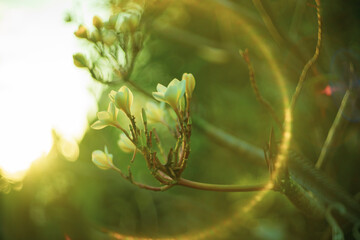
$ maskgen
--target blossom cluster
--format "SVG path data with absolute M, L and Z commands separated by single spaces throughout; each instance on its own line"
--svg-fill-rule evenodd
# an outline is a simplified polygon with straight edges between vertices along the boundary
M 153 154 L 151 135 L 156 133 L 147 130 L 147 124 L 158 123 L 167 124 L 165 118 L 167 111 L 165 104 L 167 104 L 177 116 L 175 122 L 178 126 L 178 132 L 176 136 L 179 141 L 189 141 L 191 125 L 190 116 L 190 104 L 195 86 L 195 79 L 192 74 L 184 73 L 181 80 L 174 79 L 166 86 L 158 84 L 156 90 L 158 91 L 152 93 L 153 97 L 160 103 L 151 102 L 147 102 L 145 107 L 142 111 L 142 118 L 145 129 L 139 129 L 136 124 L 135 118 L 132 112 L 132 107 L 134 100 L 134 96 L 131 90 L 125 86 L 120 87 L 118 91 L 112 90 L 109 94 L 109 102 L 108 109 L 97 113 L 98 120 L 93 123 L 91 127 L 98 130 L 110 126 L 116 127 L 122 131 L 117 145 L 125 152 L 135 152 L 139 149 L 145 155 L 149 152 Z M 94 151 L 92 156 L 94 164 L 103 169 L 113 168 L 112 155 L 108 153 L 106 148 L 105 152 L 98 150 Z M 128 130 L 119 123 L 118 119 L 119 111 L 122 111 L 131 122 L 130 126 Z M 181 158 L 179 153 L 173 158 Z M 180 151 L 178 146 L 173 149 Z M 184 154 L 185 149 L 182 149 L 182 156 Z

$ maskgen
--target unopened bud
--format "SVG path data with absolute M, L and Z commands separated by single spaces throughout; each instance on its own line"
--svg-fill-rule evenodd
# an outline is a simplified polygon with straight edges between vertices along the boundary
M 77 31 L 74 33 L 76 37 L 81 38 L 87 38 L 88 36 L 88 30 L 82 25 L 80 25 Z
M 99 18 L 101 17 L 95 16 L 93 18 L 93 24 L 97 29 L 101 29 L 103 27 L 103 23 L 101 19 Z
M 101 35 L 99 31 L 97 30 L 96 30 L 92 32 L 91 35 L 90 40 L 94 42 L 98 42 L 101 41 Z
M 117 37 L 115 32 L 111 30 L 108 30 L 104 32 L 103 37 L 103 41 L 106 45 L 110 46 L 116 41 Z
M 137 14 L 132 14 L 127 18 L 127 22 L 129 29 L 129 30 L 133 32 L 134 31 L 138 28 L 140 21 L 140 16 Z
M 109 29 L 115 29 L 116 23 L 118 18 L 118 14 L 114 14 L 116 15 L 111 15 L 108 21 L 108 22 L 105 23 L 105 27 Z
M 93 163 L 101 169 L 105 169 L 104 170 L 111 168 L 113 165 L 113 157 L 112 155 L 108 153 L 106 146 L 105 148 L 105 152 L 101 151 L 102 150 L 97 150 L 92 153 L 92 159 Z
M 188 98 L 191 98 L 195 87 L 195 80 L 194 76 L 190 73 L 184 73 L 182 77 L 182 79 L 186 81 L 186 94 Z
M 131 113 L 130 109 L 133 101 L 133 95 L 131 91 L 128 87 L 124 86 L 119 89 L 120 90 L 116 93 L 114 101 L 115 99 L 115 102 L 114 103 L 117 108 L 120 109 L 126 113 L 126 115 L 130 116 L 131 114 Z

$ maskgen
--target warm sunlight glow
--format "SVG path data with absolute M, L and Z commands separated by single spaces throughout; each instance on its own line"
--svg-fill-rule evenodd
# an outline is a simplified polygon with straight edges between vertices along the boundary
M 96 101 L 88 89 L 91 82 L 88 74 L 74 66 L 72 60 L 72 54 L 79 50 L 78 43 L 73 35 L 74 25 L 66 25 L 63 20 L 65 11 L 71 7 L 60 1 L 56 5 L 49 0 L 47 5 L 36 6 L 36 4 L 20 7 L 0 2 L 0 44 L 0 108 L 1 112 L 0 125 L 0 146 L 1 150 L 0 167 L 8 176 L 28 169 L 33 161 L 47 154 L 51 148 L 53 143 L 51 130 L 53 129 L 68 140 L 62 143 L 62 150 L 65 157 L 72 161 L 76 160 L 78 153 L 77 141 L 81 139 L 87 127 L 87 116 L 90 110 L 96 113 Z

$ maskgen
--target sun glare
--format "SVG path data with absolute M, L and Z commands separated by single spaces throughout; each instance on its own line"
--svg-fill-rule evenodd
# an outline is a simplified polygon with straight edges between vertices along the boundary
M 37 7 L 25 6 L 6 6 L 6 3 L 0 3 L 0 99 L 0 146 L 1 152 L 0 167 L 5 175 L 12 175 L 26 171 L 33 161 L 47 154 L 52 146 L 53 142 L 51 133 L 53 129 L 67 140 L 61 146 L 64 156 L 69 155 L 69 160 L 74 161 L 78 154 L 76 142 L 81 139 L 88 125 L 87 118 L 89 111 L 96 113 L 96 102 L 94 97 L 88 90 L 91 80 L 86 72 L 75 68 L 72 62 L 72 54 L 80 50 L 73 35 L 74 25 L 65 25 L 63 18 L 68 6 L 59 1 L 60 7 L 49 0 L 50 5 Z

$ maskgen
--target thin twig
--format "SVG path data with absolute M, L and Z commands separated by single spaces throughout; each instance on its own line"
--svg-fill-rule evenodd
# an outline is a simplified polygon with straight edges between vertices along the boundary
M 327 157 L 330 151 L 330 149 L 334 141 L 336 133 L 337 133 L 342 123 L 344 118 L 342 117 L 343 113 L 349 102 L 349 99 L 351 92 L 350 90 L 347 90 L 343 98 L 340 106 L 334 121 L 329 131 L 326 139 L 323 146 L 319 157 L 317 161 L 315 166 L 317 169 L 321 169 L 326 163 L 329 158 Z
M 261 95 L 256 82 L 255 77 L 254 69 L 251 63 L 249 55 L 248 49 L 243 50 L 245 51 L 241 51 L 239 52 L 247 64 L 249 73 L 249 77 L 251 85 L 254 91 L 255 95 L 257 99 L 265 108 L 276 122 L 280 129 L 282 129 L 282 124 L 280 120 L 277 116 L 274 110 L 269 102 L 265 99 Z
M 310 191 L 321 200 L 327 203 L 333 203 L 340 202 L 348 209 L 347 216 L 349 220 L 354 221 L 360 219 L 360 206 L 345 190 L 336 183 L 330 179 L 319 170 L 315 169 L 312 162 L 294 151 L 289 151 L 288 160 L 288 166 L 291 177 L 294 181 L 294 184 L 299 184 L 306 189 Z M 231 135 L 214 126 L 202 119 L 193 117 L 193 122 L 197 129 L 202 131 L 210 137 L 210 139 L 233 151 L 241 156 L 245 156 L 250 157 L 253 162 L 259 164 L 264 164 L 263 156 L 264 158 L 263 150 Z
M 317 42 L 314 54 L 310 60 L 306 63 L 302 71 L 296 88 L 291 100 L 290 107 L 291 112 L 293 112 L 297 100 L 301 92 L 308 70 L 310 69 L 317 59 L 319 55 L 321 43 L 322 35 L 322 23 L 320 11 L 320 0 L 315 0 L 316 4 L 316 5 L 318 28 Z
M 159 135 L 158 135 L 156 130 L 154 127 L 152 131 L 155 138 L 156 143 L 159 149 L 160 153 L 163 157 L 165 162 L 167 161 L 167 156 L 166 158 L 165 152 L 162 146 Z
M 271 184 L 263 184 L 251 186 L 227 185 L 212 184 L 204 183 L 197 182 L 189 180 L 183 178 L 179 178 L 177 181 L 177 185 L 179 185 L 200 190 L 210 191 L 223 192 L 244 192 L 265 191 L 273 189 Z
M 167 185 L 159 187 L 152 186 L 136 182 L 131 180 L 131 183 L 141 188 L 153 191 L 164 191 L 172 187 L 174 185 Z M 113 169 L 117 172 L 126 180 L 130 181 L 130 178 L 125 175 L 120 169 L 113 165 L 112 164 L 112 169 Z
M 126 130 L 123 128 L 121 126 L 118 122 L 112 122 L 110 125 L 115 127 L 122 131 L 130 141 L 131 141 L 135 144 L 134 142 Z
M 135 159 L 137 151 L 137 147 L 135 147 L 134 152 L 132 158 L 130 162 L 133 163 Z

